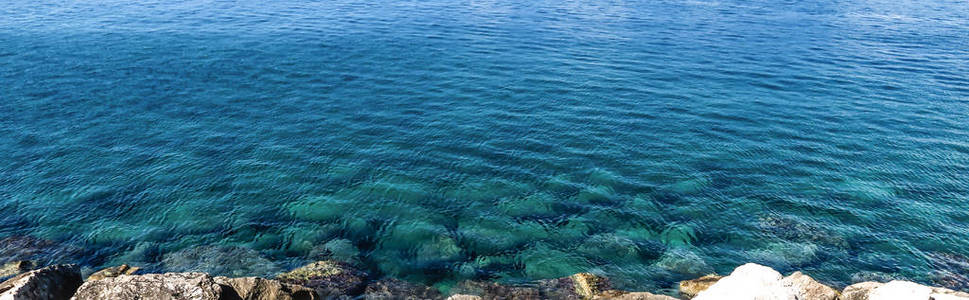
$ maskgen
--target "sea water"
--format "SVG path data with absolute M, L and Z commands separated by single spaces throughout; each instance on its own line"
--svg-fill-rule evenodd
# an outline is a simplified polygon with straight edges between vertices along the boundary
M 607 275 L 619 288 L 656 291 L 670 288 L 675 281 L 715 272 L 723 274 L 746 262 L 757 262 L 787 272 L 802 270 L 828 284 L 842 285 L 861 280 L 899 278 L 951 286 L 969 270 L 969 6 L 963 1 L 929 0 L 767 1 L 763 0 L 555 1 L 464 0 L 102 1 L 0 1 L 0 235 L 15 246 L 0 246 L 0 260 L 31 257 L 44 263 L 77 262 L 89 270 L 125 263 L 156 271 L 203 271 L 232 276 L 268 276 L 322 258 L 353 262 L 377 278 L 388 275 L 445 289 L 466 278 L 518 283 L 587 271 Z

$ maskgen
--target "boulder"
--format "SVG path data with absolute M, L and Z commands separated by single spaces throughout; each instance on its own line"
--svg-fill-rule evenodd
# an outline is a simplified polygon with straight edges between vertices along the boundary
M 0 284 L 0 299 L 7 300 L 65 300 L 71 297 L 82 283 L 78 267 L 74 265 L 55 265 L 20 274 Z
M 138 267 L 132 267 L 126 264 L 124 264 L 119 266 L 111 267 L 103 269 L 92 274 L 87 278 L 88 281 L 93 280 L 98 280 L 106 278 L 115 277 L 122 275 L 130 275 L 136 272 L 141 269 Z
M 891 281 L 872 290 L 868 295 L 868 300 L 885 300 L 894 299 L 903 300 L 907 299 L 912 300 L 929 300 L 929 297 L 932 292 L 931 288 L 911 282 L 905 281 Z
M 646 292 L 629 292 L 614 290 L 610 290 L 599 294 L 593 297 L 592 299 L 597 300 L 677 300 L 677 298 L 665 295 L 659 295 Z
M 544 299 L 591 299 L 595 296 L 605 291 L 609 290 L 610 284 L 607 278 L 588 273 L 578 273 L 568 277 L 539 281 L 539 287 L 540 293 Z
M 969 300 L 969 293 L 955 291 L 950 289 L 938 287 L 930 287 L 915 283 L 906 281 L 895 280 L 887 283 L 869 282 L 864 282 L 851 285 L 845 288 L 838 299 L 841 300 L 884 300 L 901 299 L 924 300 Z
M 363 289 L 363 284 L 367 274 L 354 268 L 346 263 L 328 260 L 315 262 L 293 270 L 289 272 L 278 275 L 276 279 L 286 283 L 305 286 L 314 289 L 318 294 L 318 296 L 325 298 L 349 295 L 351 296 L 360 294 Z
M 398 299 L 414 300 L 427 299 L 444 299 L 444 297 L 435 289 L 422 285 L 415 284 L 400 280 L 394 279 L 383 279 L 369 284 L 365 289 L 363 299 L 374 300 L 379 299 L 383 300 Z
M 679 284 L 679 291 L 682 296 L 688 299 L 695 297 L 698 293 L 705 290 L 724 277 L 714 274 L 709 274 L 696 279 L 681 281 Z
M 301 286 L 283 283 L 279 281 L 255 277 L 230 278 L 226 277 L 216 277 L 212 279 L 222 287 L 222 295 L 221 300 L 314 300 L 319 299 L 314 290 Z
M 863 282 L 850 285 L 846 287 L 842 290 L 841 294 L 838 299 L 841 300 L 867 300 L 869 295 L 871 291 L 883 285 L 883 283 L 873 282 Z
M 123 275 L 85 282 L 77 291 L 72 300 L 124 299 L 144 299 L 177 300 L 185 299 L 200 300 L 219 300 L 223 291 L 220 285 L 215 282 L 212 277 L 204 273 L 165 273 L 163 274 L 129 275 Z
M 791 300 L 795 300 L 795 295 L 781 283 L 782 275 L 771 268 L 751 263 L 749 263 L 738 267 L 728 276 L 721 279 L 712 285 L 707 289 L 698 293 L 694 299 L 701 300 L 730 299 L 768 299 Z
M 34 268 L 35 264 L 33 261 L 23 260 L 15 261 L 9 262 L 0 266 L 0 278 L 4 278 L 17 275 L 31 270 Z
M 828 286 L 822 284 L 816 281 L 812 278 L 798 271 L 786 277 L 781 280 L 782 285 L 792 291 L 797 299 L 835 300 L 840 294 L 834 289 Z
M 524 287 L 508 286 L 490 282 L 478 281 L 463 281 L 450 290 L 452 293 L 476 296 L 486 300 L 499 299 L 516 300 L 543 299 L 538 288 Z

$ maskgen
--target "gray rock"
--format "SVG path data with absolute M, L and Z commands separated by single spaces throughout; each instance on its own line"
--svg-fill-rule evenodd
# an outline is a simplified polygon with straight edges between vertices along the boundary
M 490 282 L 476 281 L 463 281 L 451 289 L 451 293 L 477 296 L 484 300 L 503 299 L 511 300 L 512 299 L 518 300 L 539 299 L 543 299 L 538 288 L 526 287 L 508 286 Z
M 320 297 L 326 298 L 338 296 L 354 296 L 360 294 L 364 288 L 363 284 L 367 274 L 354 268 L 346 263 L 334 261 L 319 261 L 304 266 L 283 274 L 278 275 L 276 279 L 286 283 L 305 286 L 314 289 Z
M 212 277 L 204 273 L 165 273 L 163 274 L 129 275 L 124 275 L 85 282 L 77 291 L 72 300 L 88 300 L 111 299 L 125 300 L 132 299 L 185 300 L 219 300 L 223 291 L 221 286 L 214 281 Z
M 812 278 L 798 271 L 786 277 L 781 280 L 782 285 L 792 291 L 797 299 L 835 300 L 839 295 L 838 291 L 828 286 L 822 284 L 816 281 Z
M 78 267 L 73 265 L 53 265 L 41 269 L 23 273 L 8 280 L 0 284 L 0 299 L 7 300 L 65 300 L 70 298 L 82 283 Z
M 367 286 L 364 293 L 363 298 L 370 300 L 380 300 L 403 299 L 410 300 L 433 299 L 444 299 L 440 292 L 435 289 L 426 286 L 395 279 L 384 279 L 372 283 Z
M 100 270 L 88 276 L 87 280 L 98 280 L 106 278 L 115 277 L 122 275 L 130 275 L 136 272 L 141 269 L 138 267 L 132 267 L 126 264 L 119 266 L 111 267 Z
M 222 287 L 222 293 L 221 300 L 312 300 L 319 299 L 314 290 L 301 286 L 283 283 L 279 281 L 255 277 L 230 278 L 224 277 L 216 277 L 212 279 Z

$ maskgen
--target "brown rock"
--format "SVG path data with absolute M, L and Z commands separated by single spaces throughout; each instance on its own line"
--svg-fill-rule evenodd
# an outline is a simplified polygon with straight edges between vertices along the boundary
M 31 261 L 22 260 L 18 261 L 12 261 L 0 266 L 0 278 L 8 277 L 20 274 L 34 269 L 35 263 Z
M 607 278 L 588 273 L 579 273 L 566 277 L 539 281 L 539 290 L 543 299 L 560 299 L 567 300 L 590 299 L 596 295 L 604 291 L 609 290 L 610 284 Z
M 464 281 L 452 288 L 451 293 L 478 296 L 485 300 L 501 299 L 504 300 L 519 300 L 544 299 L 538 289 L 529 287 L 523 287 L 507 286 L 489 282 L 477 281 Z
M 204 273 L 165 273 L 163 274 L 129 275 L 124 275 L 85 282 L 77 291 L 72 300 L 129 299 L 148 299 L 171 300 L 189 299 L 196 300 L 219 300 L 222 294 L 222 287 L 214 281 L 212 277 Z
M 799 271 L 797 271 L 781 280 L 782 285 L 792 290 L 793 293 L 797 299 L 834 300 L 838 298 L 839 294 L 836 290 L 828 286 L 822 284 L 816 281 L 812 278 Z
M 98 280 L 106 278 L 115 277 L 122 275 L 130 275 L 141 269 L 138 267 L 132 267 L 126 264 L 119 266 L 106 268 L 96 272 L 88 276 L 87 280 Z
M 679 284 L 679 288 L 680 292 L 685 298 L 689 299 L 694 297 L 702 291 L 707 289 L 718 281 L 724 277 L 714 274 L 709 274 L 696 279 L 681 281 Z
M 386 300 L 395 299 L 410 300 L 433 299 L 444 299 L 440 292 L 435 289 L 422 285 L 410 283 L 405 281 L 394 279 L 383 279 L 370 284 L 366 288 L 364 294 L 364 299 L 373 300 Z
M 78 268 L 73 265 L 53 265 L 41 269 L 23 273 L 8 280 L 0 284 L 0 299 L 9 300 L 65 300 L 71 297 L 82 283 Z
M 604 291 L 609 290 L 610 284 L 607 278 L 588 273 L 578 273 L 569 277 L 573 282 L 576 293 L 584 299 L 590 299 Z
M 229 278 L 225 277 L 216 277 L 212 279 L 222 287 L 222 293 L 221 300 L 314 300 L 319 299 L 314 290 L 302 286 L 287 284 L 279 281 L 255 277 Z
M 840 300 L 868 300 L 868 296 L 871 291 L 883 285 L 883 283 L 873 282 L 861 282 L 845 287 L 838 298 Z
M 334 261 L 318 261 L 277 276 L 277 279 L 285 283 L 300 285 L 314 289 L 320 297 L 327 298 L 338 296 L 354 296 L 362 293 L 364 280 L 367 274 L 356 269 L 346 263 Z
M 646 292 L 629 292 L 614 290 L 610 290 L 599 294 L 591 299 L 598 300 L 678 300 L 677 298 L 665 295 L 659 295 Z

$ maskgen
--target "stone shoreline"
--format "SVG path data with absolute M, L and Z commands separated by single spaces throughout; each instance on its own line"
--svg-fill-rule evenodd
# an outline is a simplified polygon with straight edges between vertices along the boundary
M 432 288 L 395 279 L 366 280 L 367 274 L 343 262 L 326 260 L 312 263 L 279 275 L 272 279 L 253 277 L 230 278 L 197 272 L 141 274 L 139 268 L 125 265 L 99 270 L 83 281 L 78 267 L 74 265 L 53 265 L 35 269 L 30 261 L 16 261 L 0 266 L 0 278 L 14 276 L 0 283 L 0 300 L 53 300 L 130 299 L 245 300 L 388 299 L 437 299 L 460 300 L 495 299 L 567 299 L 666 300 L 685 299 L 708 300 L 724 299 L 793 300 L 815 299 L 824 300 L 877 300 L 900 299 L 925 300 L 969 300 L 969 293 L 903 281 L 857 283 L 846 287 L 840 291 L 820 283 L 800 271 L 784 276 L 771 268 L 751 263 L 740 266 L 727 276 L 710 275 L 680 282 L 677 297 L 643 292 L 612 290 L 608 278 L 588 273 L 580 273 L 561 278 L 541 280 L 529 285 L 513 286 L 481 281 L 466 281 L 456 285 L 447 296 Z

